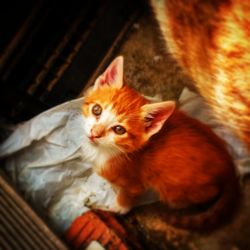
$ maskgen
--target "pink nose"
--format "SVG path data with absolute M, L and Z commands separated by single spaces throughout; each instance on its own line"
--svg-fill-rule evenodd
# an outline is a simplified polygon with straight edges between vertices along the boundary
M 99 138 L 101 138 L 104 134 L 105 130 L 103 125 L 94 125 L 92 129 L 91 130 L 91 134 L 90 139 L 93 140 Z

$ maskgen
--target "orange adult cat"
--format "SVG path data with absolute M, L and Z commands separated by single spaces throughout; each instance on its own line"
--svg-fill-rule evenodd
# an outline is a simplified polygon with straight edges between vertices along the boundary
M 174 219 L 170 218 L 170 223 L 189 228 L 200 228 L 217 224 L 219 218 L 229 215 L 233 210 L 239 196 L 238 182 L 233 163 L 222 142 L 207 126 L 187 116 L 183 113 L 175 109 L 175 103 L 171 101 L 152 103 L 134 90 L 125 85 L 123 81 L 123 57 L 118 57 L 96 81 L 94 86 L 86 94 L 83 109 L 85 124 L 84 130 L 86 135 L 85 150 L 87 158 L 91 160 L 97 173 L 107 179 L 118 191 L 117 208 L 119 212 L 125 213 L 136 204 L 138 198 L 146 189 L 152 189 L 158 193 L 161 201 L 169 207 L 174 209 L 187 208 L 214 200 L 215 202 L 209 209 L 202 213 Z
M 213 109 L 214 113 L 218 119 L 232 130 L 246 145 L 250 151 L 250 0 L 185 0 L 151 0 L 152 5 L 168 48 L 183 68 L 192 78 L 199 92 L 206 100 Z

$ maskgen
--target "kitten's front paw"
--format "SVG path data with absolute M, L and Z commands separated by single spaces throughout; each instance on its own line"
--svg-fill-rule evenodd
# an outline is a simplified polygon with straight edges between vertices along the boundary
M 131 208 L 129 207 L 121 206 L 117 200 L 116 201 L 114 205 L 113 210 L 113 211 L 120 214 L 125 214 L 129 212 Z

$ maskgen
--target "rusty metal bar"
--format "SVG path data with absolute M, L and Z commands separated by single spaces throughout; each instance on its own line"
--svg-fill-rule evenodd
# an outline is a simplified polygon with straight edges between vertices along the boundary
M 38 1 L 30 15 L 31 16 L 28 16 L 24 23 L 21 27 L 20 29 L 15 35 L 11 41 L 0 57 L 0 72 L 4 66 L 6 62 L 10 56 L 14 51 L 21 41 L 29 29 L 33 22 L 33 21 L 36 17 L 37 13 L 40 9 L 41 7 L 42 1 Z
M 80 37 L 78 41 L 74 46 L 72 49 L 71 53 L 70 53 L 65 61 L 65 63 L 60 66 L 57 71 L 54 78 L 49 82 L 47 87 L 47 91 L 51 91 L 66 70 L 71 64 L 73 60 L 77 54 L 84 42 L 87 38 L 91 30 L 96 23 L 99 15 L 100 17 L 104 10 L 102 9 L 104 8 L 99 8 L 98 12 L 94 15 L 96 16 L 94 20 L 91 21 L 88 25 L 88 30 L 87 28 Z
M 31 95 L 35 92 L 37 88 L 41 83 L 47 75 L 53 65 L 57 59 L 61 54 L 62 50 L 63 50 L 70 40 L 72 36 L 75 32 L 81 20 L 82 19 L 78 19 L 78 21 L 77 19 L 70 30 L 68 30 L 68 31 L 62 39 L 62 40 L 59 44 L 55 49 L 44 65 L 40 72 L 39 72 L 34 80 L 34 81 L 29 87 L 27 92 Z M 59 78 L 61 76 L 64 71 L 60 74 Z M 54 84 L 57 82 L 56 80 Z
M 118 48 L 125 36 L 128 31 L 131 27 L 131 26 L 135 21 L 138 17 L 140 12 L 138 11 L 136 11 L 130 18 L 127 22 L 114 41 L 113 44 L 106 53 L 102 60 L 86 84 L 83 89 L 78 96 L 80 97 L 83 96 L 84 92 L 92 85 L 97 78 L 102 72 L 107 64 L 108 61 L 110 61 L 115 52 Z

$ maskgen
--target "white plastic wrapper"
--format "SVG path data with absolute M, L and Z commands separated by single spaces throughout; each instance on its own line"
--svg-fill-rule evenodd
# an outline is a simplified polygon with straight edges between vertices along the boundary
M 109 183 L 93 172 L 91 165 L 85 157 L 83 143 L 86 139 L 83 130 L 84 119 L 82 115 L 81 108 L 84 98 L 80 98 L 63 104 L 49 110 L 18 126 L 10 136 L 0 147 L 0 158 L 5 158 L 5 168 L 9 175 L 37 211 L 48 217 L 52 225 L 60 232 L 64 232 L 69 226 L 75 218 L 91 208 L 97 208 L 111 211 L 115 211 L 115 202 L 116 194 Z M 211 126 L 217 134 L 223 138 L 228 142 L 229 148 L 234 158 L 240 174 L 244 174 L 250 170 L 250 158 L 247 152 L 237 139 L 232 136 L 227 129 L 218 124 L 211 114 L 208 107 L 204 103 L 200 97 L 185 88 L 180 98 L 180 107 L 191 116 L 201 120 Z
M 84 157 L 84 148 L 82 148 L 83 141 L 86 140 L 83 131 L 83 125 L 84 121 L 81 109 L 83 97 L 63 104 L 49 110 L 18 126 L 10 136 L 0 147 L 0 158 L 6 157 L 5 168 L 9 175 L 24 194 L 25 198 L 30 201 L 35 209 L 43 215 L 47 216 L 54 227 L 60 232 L 66 230 L 75 218 L 92 207 L 108 210 L 112 210 L 112 207 L 115 201 L 115 193 L 111 187 L 110 184 L 93 172 L 91 166 Z

